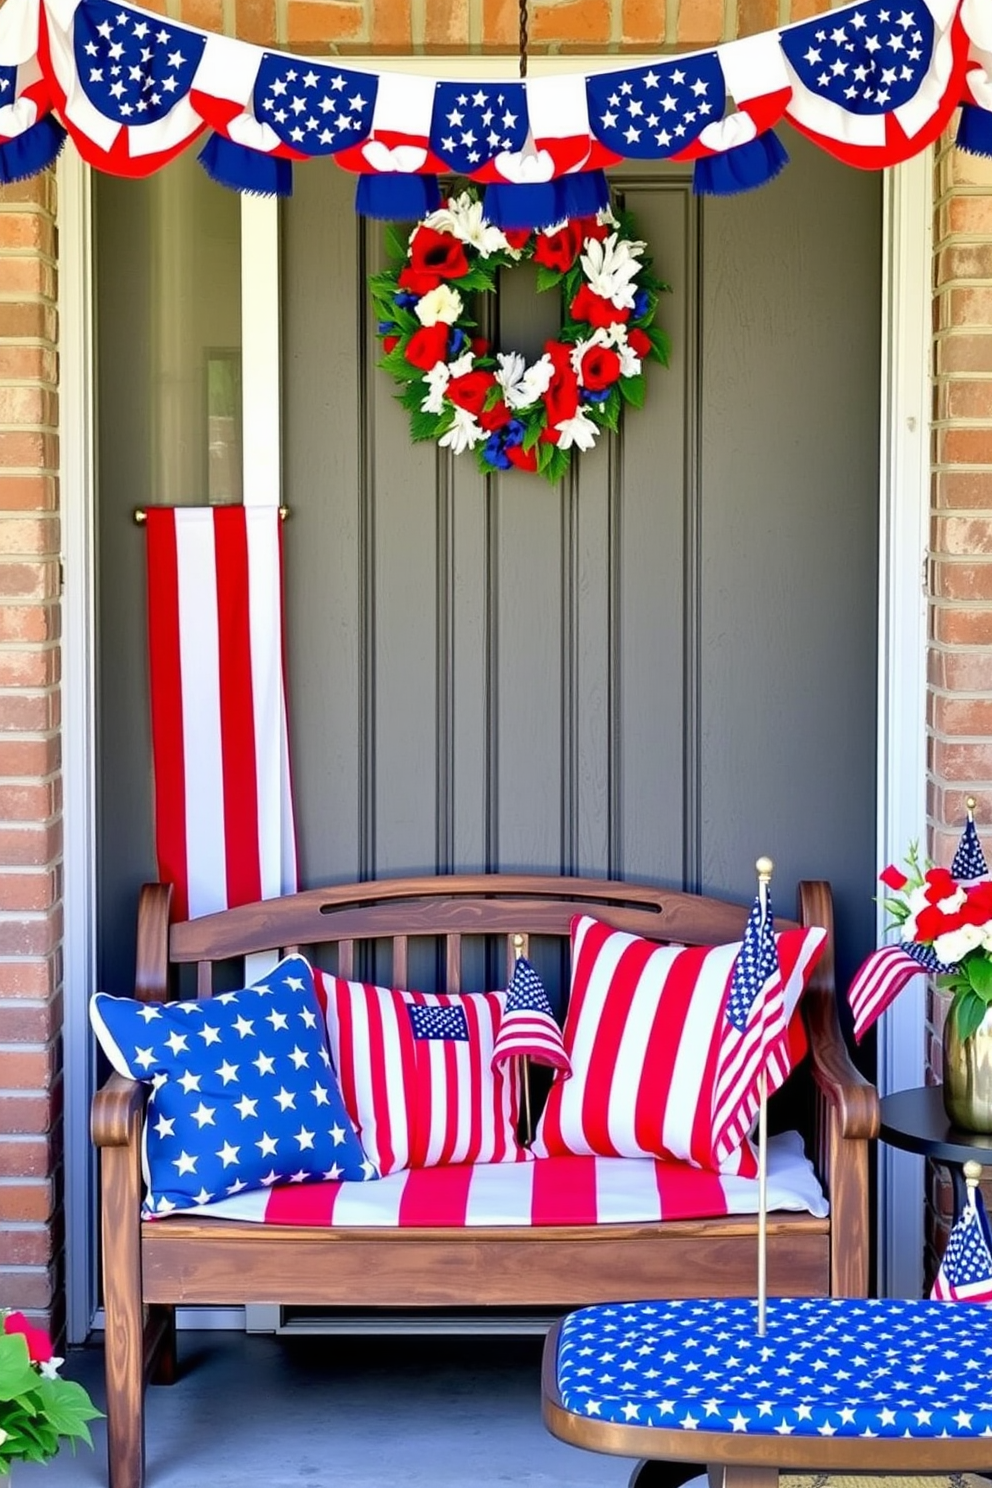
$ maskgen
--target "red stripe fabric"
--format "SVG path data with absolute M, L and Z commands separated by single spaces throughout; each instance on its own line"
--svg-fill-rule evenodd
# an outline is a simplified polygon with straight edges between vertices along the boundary
M 533 1169 L 532 1223 L 536 1226 L 562 1224 L 596 1224 L 598 1212 L 595 1159 L 590 1157 L 563 1157 L 535 1161 Z
M 529 1160 L 516 1137 L 519 1077 L 516 1069 L 491 1071 L 492 1053 L 504 1002 L 504 993 L 449 995 L 392 990 L 345 980 L 318 971 L 317 980 L 327 999 L 327 1030 L 332 1060 L 338 1072 L 345 1106 L 357 1126 L 366 1152 L 384 1176 L 406 1168 Z M 462 1017 L 468 1038 L 415 1037 L 410 1015 L 413 1008 L 451 1010 Z
M 254 902 L 262 897 L 261 866 L 259 848 L 258 783 L 254 728 L 251 638 L 247 603 L 248 547 L 243 508 L 221 506 L 213 512 L 217 585 L 221 743 L 223 759 L 224 821 L 227 872 L 227 903 L 231 905 Z
M 666 1220 L 678 1220 L 720 1215 L 727 1212 L 726 1198 L 720 1177 L 716 1174 L 683 1164 L 658 1161 L 654 1166 L 662 1217 Z
M 155 831 L 159 879 L 174 884 L 173 915 L 178 920 L 188 916 L 185 779 L 182 688 L 180 662 L 178 576 L 175 519 L 172 508 L 150 507 L 147 513 L 147 588 L 151 718 L 154 767 Z
M 465 1226 L 469 1192 L 473 1171 L 470 1163 L 447 1167 L 441 1166 L 425 1169 L 411 1170 L 405 1183 L 399 1209 L 399 1225 L 407 1227 Z
M 309 1226 L 319 1227 L 333 1225 L 335 1204 L 340 1192 L 346 1185 L 339 1181 L 327 1180 L 319 1183 L 292 1185 L 276 1185 L 270 1191 L 265 1213 L 265 1222 L 273 1224 Z
M 756 1078 L 750 1079 L 750 1064 L 741 1063 L 739 1085 L 732 1085 L 733 1104 L 724 1103 L 719 1131 L 715 1122 L 715 1099 L 730 982 L 739 944 L 705 948 L 664 946 L 612 929 L 587 917 L 577 917 L 572 928 L 572 987 L 562 1038 L 574 1072 L 570 1081 L 555 1079 L 533 1145 L 537 1158 L 568 1154 L 630 1157 L 647 1156 L 686 1161 L 699 1168 L 746 1177 L 756 1172 L 756 1158 L 746 1138 L 756 1111 Z M 823 930 L 789 930 L 777 936 L 787 1012 L 792 1014 L 825 939 Z M 777 1049 L 771 1063 L 770 1088 L 775 1089 L 790 1069 L 787 1049 Z

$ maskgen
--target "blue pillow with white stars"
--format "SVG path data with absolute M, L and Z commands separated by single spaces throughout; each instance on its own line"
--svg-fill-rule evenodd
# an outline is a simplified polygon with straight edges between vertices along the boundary
M 328 1179 L 363 1181 L 378 1177 L 346 1112 L 325 1042 L 324 1023 L 311 968 L 303 956 L 293 955 L 283 959 L 265 979 L 251 987 L 195 1002 L 149 1003 L 97 993 L 91 998 L 90 1018 L 97 1037 L 113 1068 L 123 1076 L 152 1084 L 143 1136 L 142 1159 L 146 1187 L 144 1217 L 203 1206 L 245 1190 Z

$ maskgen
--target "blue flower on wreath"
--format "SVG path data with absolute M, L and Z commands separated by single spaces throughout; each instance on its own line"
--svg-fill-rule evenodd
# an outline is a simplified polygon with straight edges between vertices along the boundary
M 453 359 L 459 356 L 469 344 L 469 339 L 464 330 L 457 326 L 452 327 L 448 343 L 448 351 L 449 359 Z
M 483 447 L 482 454 L 487 463 L 496 468 L 505 470 L 510 468 L 511 462 L 505 451 L 509 448 L 516 447 L 522 444 L 526 427 L 521 420 L 512 419 L 490 436 Z
M 400 290 L 393 294 L 393 301 L 398 307 L 405 308 L 413 307 L 419 303 L 420 296 L 409 291 L 404 290 Z
M 612 388 L 608 387 L 600 390 L 594 390 L 584 387 L 582 390 L 582 398 L 585 403 L 598 404 L 605 402 L 609 398 Z
M 638 289 L 635 294 L 632 312 L 632 317 L 635 321 L 643 318 L 648 313 L 650 303 L 648 293 L 643 289 Z

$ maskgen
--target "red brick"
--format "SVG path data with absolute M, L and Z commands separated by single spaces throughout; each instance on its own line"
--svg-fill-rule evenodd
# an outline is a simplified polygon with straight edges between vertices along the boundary
M 937 417 L 945 419 L 975 420 L 992 416 L 992 381 L 951 380 L 937 384 Z
M 37 1181 L 17 1181 L 0 1182 L 0 1220 L 29 1223 L 47 1221 L 54 1211 L 55 1186 L 50 1177 Z
M 0 466 L 11 468 L 36 468 L 54 471 L 58 465 L 58 439 L 54 433 L 0 430 Z
M 0 642 L 42 643 L 58 636 L 59 609 L 53 604 L 43 605 L 17 604 L 0 607 Z M 36 588 L 39 574 L 38 568 L 32 567 L 30 580 Z M 45 570 L 41 587 L 47 588 L 51 575 Z M 11 576 L 11 582 L 16 584 L 16 576 Z M 19 568 L 23 573 L 23 565 Z
M 46 340 L 54 343 L 57 336 L 57 318 L 55 308 L 40 301 L 29 302 L 0 302 L 0 337 L 16 340 L 31 339 Z
M 938 283 L 945 284 L 952 280 L 971 279 L 992 279 L 992 242 L 978 243 L 955 243 L 943 249 L 936 256 L 935 267 Z
M 56 289 L 54 267 L 41 258 L 32 254 L 17 255 L 8 254 L 2 256 L 2 281 L 4 294 L 22 294 L 26 297 L 37 295 L 54 300 Z
M 790 11 L 790 20 L 796 22 L 826 13 L 830 8 L 831 0 L 792 0 Z
M 939 337 L 936 343 L 936 362 L 938 373 L 979 373 L 992 371 L 992 334 L 986 333 L 979 327 L 960 329 Z
M 61 954 L 57 953 L 50 957 L 34 960 L 24 960 L 0 961 L 0 998 L 39 998 L 51 995 L 61 982 Z
M 933 686 L 950 691 L 967 692 L 992 692 L 992 656 L 984 649 L 948 651 L 931 648 L 928 657 L 928 679 Z
M 666 8 L 664 0 L 621 0 L 621 31 L 624 44 L 632 46 L 650 46 L 656 49 L 664 44 L 666 35 Z
M 959 781 L 982 781 L 992 779 L 992 741 L 976 743 L 963 743 L 932 739 L 931 744 L 933 768 L 936 774 L 948 782 Z
M 742 37 L 770 30 L 778 25 L 778 9 L 777 0 L 738 0 L 738 34 Z
M 952 427 L 937 430 L 937 461 L 943 465 L 964 464 L 992 465 L 992 428 Z
M 933 564 L 933 577 L 932 592 L 944 599 L 968 601 L 981 600 L 992 600 L 992 563 L 939 561 Z
M 27 1092 L 18 1094 L 10 1093 L 0 1093 L 0 1133 L 11 1134 L 44 1135 L 50 1130 L 53 1122 L 62 1111 L 64 1083 L 59 1079 L 51 1091 L 42 1093 Z M 0 1218 L 4 1217 L 0 1204 Z
M 984 287 L 952 288 L 938 295 L 939 323 L 944 328 L 951 326 L 992 326 L 992 288 Z
M 60 713 L 60 696 L 56 691 L 34 693 L 9 691 L 0 695 L 0 730 L 23 732 L 44 732 L 58 725 Z
M 55 239 L 54 224 L 50 218 L 37 211 L 17 211 L 8 209 L 0 212 L 0 250 L 29 250 L 53 257 L 55 252 Z
M 981 195 L 961 194 L 951 198 L 947 205 L 948 225 L 947 230 L 952 233 L 962 233 L 986 236 L 992 234 L 992 195 Z
M 992 518 L 941 517 L 934 520 L 931 542 L 935 550 L 953 556 L 978 556 L 992 553 Z
M 56 822 L 45 825 L 18 827 L 9 826 L 0 827 L 0 862 L 6 867 L 33 866 L 46 866 L 52 863 L 61 849 L 61 824 Z
M 941 734 L 978 737 L 992 736 L 992 699 L 964 698 L 931 693 L 930 700 L 934 728 Z
M 274 0 L 237 0 L 236 11 L 236 34 L 243 40 L 264 46 L 270 46 L 276 42 L 276 21 Z
M 0 918 L 0 955 L 37 957 L 47 955 L 62 938 L 61 912 L 57 910 L 51 914 L 32 918 Z M 0 1022 L 3 1016 L 3 1009 L 0 1005 Z
M 223 0 L 181 0 L 180 18 L 185 22 L 201 29 L 222 34 L 225 30 Z
M 981 609 L 966 610 L 937 605 L 933 617 L 934 638 L 941 642 L 954 645 L 992 646 L 992 611 Z
M 434 49 L 467 49 L 469 42 L 469 0 L 426 0 L 425 29 L 424 40 L 427 47 Z
M 29 178 L 0 187 L 0 206 L 13 205 L 37 205 L 50 212 L 54 211 L 56 202 L 56 191 L 54 170 L 49 170 Z
M 515 0 L 483 0 L 483 32 L 487 45 L 491 47 L 511 49 L 517 45 L 519 10 Z M 375 13 L 375 25 L 379 23 L 379 6 Z
M 6 1137 L 0 1140 L 0 1177 L 11 1177 L 17 1179 L 45 1179 L 51 1171 L 52 1144 L 48 1136 L 29 1136 L 21 1138 Z M 28 1057 L 23 1055 L 9 1056 L 5 1054 L 4 1059 L 22 1060 Z M 39 1088 L 38 1084 L 33 1083 L 26 1088 Z
M 58 680 L 60 668 L 60 652 L 54 646 L 30 651 L 0 651 L 0 688 L 9 687 L 38 688 L 50 686 Z
M 0 1227 L 0 1266 L 45 1267 L 53 1257 L 54 1230 L 48 1226 L 34 1225 L 21 1228 Z
M 35 1003 L 19 1000 L 0 1004 L 0 1044 L 46 1044 L 60 1028 L 62 1016 L 62 1001 L 60 993 L 53 999 Z M 0 1070 L 0 1089 L 6 1084 L 6 1067 Z M 6 923 L 0 919 L 0 931 Z M 19 1084 L 16 1088 L 25 1088 Z
M 36 509 L 41 510 L 54 510 L 58 501 L 58 486 L 56 477 L 42 473 L 18 475 L 4 475 L 0 472 L 0 511 L 7 512 Z
M 937 507 L 962 509 L 967 508 L 992 510 L 992 470 L 974 471 L 943 470 L 937 474 L 934 485 Z
M 603 45 L 610 40 L 612 17 L 610 0 L 564 0 L 556 5 L 537 4 L 531 10 L 530 36 L 535 43 L 557 43 L 578 48 L 590 45 Z
M 337 3 L 333 0 L 288 0 L 287 15 L 288 40 L 290 45 L 360 39 L 364 36 L 365 12 L 363 5 L 351 3 Z
M 53 815 L 57 808 L 56 785 L 55 781 L 50 780 L 43 782 L 13 783 L 0 782 L 0 819 L 12 822 L 27 822 L 38 823 Z
M 50 1265 L 43 1269 L 27 1269 L 7 1272 L 4 1278 L 5 1304 L 13 1309 L 23 1311 L 29 1315 L 37 1311 L 42 1326 L 50 1326 L 43 1321 L 47 1317 L 55 1299 L 55 1290 L 60 1278 Z
M 57 596 L 60 575 L 59 564 L 52 560 L 10 562 L 0 557 L 0 597 L 11 599 L 41 600 L 53 599 Z
M 59 880 L 54 870 L 30 873 L 20 873 L 0 870 L 0 910 L 5 912 L 18 911 L 39 912 L 51 908 L 57 896 Z
M 724 23 L 724 9 L 723 0 L 681 0 L 678 10 L 677 33 L 678 42 L 684 46 L 704 46 L 713 44 L 723 39 Z
M 59 767 L 61 760 L 61 743 L 57 737 L 41 740 L 4 739 L 0 736 L 0 776 L 47 776 Z

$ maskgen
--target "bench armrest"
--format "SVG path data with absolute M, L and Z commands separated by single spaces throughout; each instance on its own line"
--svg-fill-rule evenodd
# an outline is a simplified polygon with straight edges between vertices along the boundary
M 94 1096 L 91 1111 L 91 1134 L 96 1147 L 125 1147 L 138 1139 L 148 1089 L 142 1083 L 128 1079 L 113 1072 L 104 1085 Z

